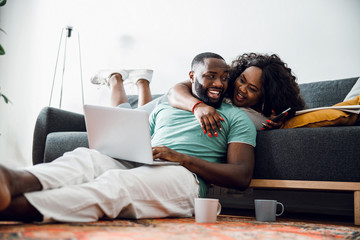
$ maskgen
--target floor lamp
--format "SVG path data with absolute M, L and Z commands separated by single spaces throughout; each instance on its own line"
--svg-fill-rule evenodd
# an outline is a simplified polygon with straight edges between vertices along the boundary
M 61 32 L 58 49 L 55 67 L 52 85 L 49 103 L 49 107 L 51 104 L 53 93 L 56 76 L 56 74 L 58 67 L 59 58 L 60 50 L 62 46 L 62 44 L 64 44 L 63 51 L 64 49 L 63 56 L 63 60 L 62 73 L 61 80 L 60 95 L 59 108 L 61 108 L 62 102 L 63 91 L 64 81 L 64 75 L 66 66 L 67 44 L 68 39 L 71 38 L 72 34 L 73 31 L 77 33 L 78 43 L 78 50 L 79 62 L 80 74 L 81 88 L 82 100 L 82 104 L 84 104 L 84 96 L 83 85 L 82 68 L 81 57 L 80 40 L 80 36 L 79 31 L 75 30 L 70 26 L 66 26 L 68 27 L 63 28 Z

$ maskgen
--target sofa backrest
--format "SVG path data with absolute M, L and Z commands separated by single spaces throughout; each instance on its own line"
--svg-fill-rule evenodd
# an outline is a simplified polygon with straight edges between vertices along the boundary
M 306 108 L 311 108 L 327 106 L 331 106 L 340 102 L 342 102 L 351 89 L 357 80 L 358 76 L 353 78 L 349 78 L 336 80 L 322 81 L 307 83 L 299 84 L 301 96 L 302 96 L 306 104 Z
M 353 86 L 356 82 L 359 77 L 353 77 L 355 78 L 350 78 L 335 80 L 322 81 L 307 83 L 299 84 L 301 94 L 306 104 L 306 108 L 311 108 L 327 106 L 331 106 L 340 102 L 342 102 Z M 134 108 L 136 108 L 138 102 L 137 95 L 129 95 L 128 98 L 130 105 Z M 154 94 L 152 99 L 156 99 L 164 94 Z

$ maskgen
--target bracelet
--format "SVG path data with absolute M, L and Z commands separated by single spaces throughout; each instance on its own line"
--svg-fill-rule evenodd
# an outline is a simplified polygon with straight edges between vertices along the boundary
M 195 107 L 200 104 L 205 102 L 201 101 L 198 101 L 200 102 L 195 103 L 192 108 L 192 113 L 194 113 Z

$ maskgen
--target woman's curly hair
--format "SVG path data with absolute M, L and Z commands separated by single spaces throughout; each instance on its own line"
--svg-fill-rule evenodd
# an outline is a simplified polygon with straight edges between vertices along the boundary
M 291 106 L 290 116 L 294 115 L 295 111 L 303 109 L 305 105 L 304 101 L 300 95 L 300 90 L 295 77 L 292 73 L 290 68 L 275 54 L 269 55 L 265 54 L 245 53 L 240 56 L 232 62 L 229 78 L 228 96 L 233 100 L 234 90 L 234 84 L 237 78 L 243 73 L 246 68 L 253 66 L 260 68 L 262 72 L 261 80 L 262 84 L 262 97 L 259 104 L 262 108 L 262 112 L 266 117 L 270 116 L 273 110 L 278 114 Z

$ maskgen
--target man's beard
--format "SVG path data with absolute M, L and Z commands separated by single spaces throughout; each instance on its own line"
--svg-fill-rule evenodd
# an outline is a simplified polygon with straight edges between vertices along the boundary
M 197 95 L 200 99 L 202 101 L 206 104 L 215 108 L 219 108 L 221 106 L 223 98 L 224 98 L 224 94 L 225 93 L 221 92 L 221 96 L 217 100 L 213 100 L 208 97 L 207 93 L 207 89 L 203 87 L 203 85 L 199 83 L 199 82 L 195 77 L 195 90 L 197 94 Z

